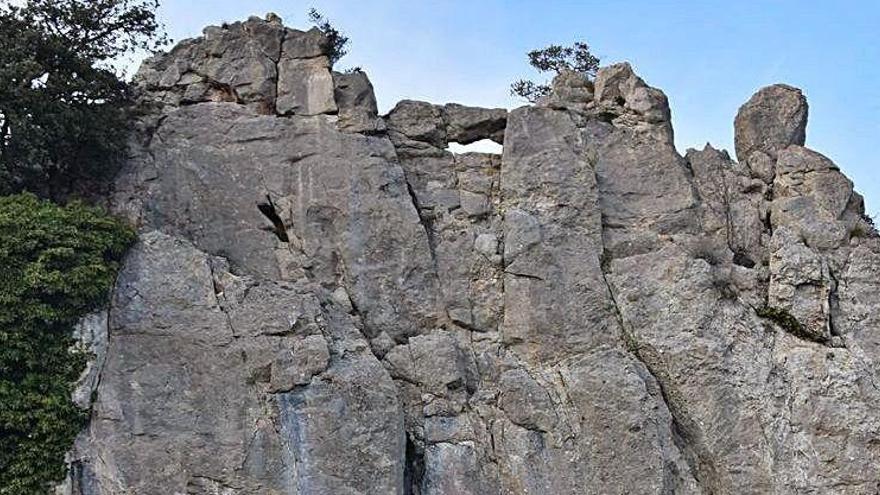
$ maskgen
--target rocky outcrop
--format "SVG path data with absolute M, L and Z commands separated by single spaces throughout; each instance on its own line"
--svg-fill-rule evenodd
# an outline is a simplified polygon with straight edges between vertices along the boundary
M 754 177 L 760 178 L 768 183 L 772 182 L 775 174 L 774 162 L 777 160 L 779 153 L 791 145 L 803 146 L 805 142 L 808 108 L 806 99 L 799 89 L 781 84 L 764 87 L 753 95 L 748 102 L 741 107 L 735 119 L 735 144 L 737 157 L 739 161 L 749 167 Z
M 120 275 L 109 312 L 92 338 L 103 351 L 82 385 L 95 390 L 91 421 L 71 453 L 71 475 L 62 491 L 71 494 L 658 494 L 869 494 L 880 487 L 880 238 L 863 213 L 862 200 L 832 161 L 803 146 L 807 106 L 799 91 L 782 85 L 761 90 L 740 111 L 736 121 L 737 162 L 709 146 L 680 155 L 674 147 L 668 101 L 624 63 L 601 69 L 595 80 L 563 72 L 539 105 L 504 110 L 404 101 L 381 117 L 366 73 L 332 73 L 323 36 L 254 18 L 214 29 L 146 62 L 137 79 L 149 112 L 139 120 L 130 158 L 117 180 L 111 207 L 137 225 L 141 234 Z M 446 145 L 485 139 L 503 143 L 503 155 L 449 153 Z

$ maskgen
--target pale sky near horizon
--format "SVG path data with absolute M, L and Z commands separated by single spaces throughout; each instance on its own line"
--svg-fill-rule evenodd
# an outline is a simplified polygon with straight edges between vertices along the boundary
M 604 1 L 474 0 L 378 0 L 372 1 L 332 0 L 295 1 L 273 0 L 164 0 L 159 13 L 174 41 L 199 35 L 202 27 L 275 11 L 289 27 L 308 28 L 306 13 L 313 5 L 351 38 L 350 54 L 340 61 L 339 68 L 360 66 L 371 76 L 381 111 L 386 113 L 400 98 L 421 99 L 437 103 L 454 102 L 478 106 L 515 108 L 524 102 L 509 96 L 509 82 L 521 77 L 542 78 L 528 67 L 525 52 L 553 43 L 568 44 L 581 39 L 589 43 L 604 64 L 627 60 L 646 82 L 663 90 L 670 100 L 679 152 L 691 147 L 702 148 L 706 141 L 733 154 L 733 121 L 737 108 L 761 87 L 780 81 L 803 89 L 811 105 L 806 145 L 832 158 L 855 183 L 856 189 L 865 196 L 869 213 L 880 216 L 880 166 L 874 147 L 880 137 L 880 0 L 826 2 L 803 0 Z

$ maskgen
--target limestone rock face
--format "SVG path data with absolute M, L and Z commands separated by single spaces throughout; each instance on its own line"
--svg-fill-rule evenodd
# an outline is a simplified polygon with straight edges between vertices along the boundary
M 70 453 L 71 475 L 59 492 L 71 495 L 478 494 L 872 494 L 880 486 L 880 241 L 852 184 L 829 159 L 803 146 L 807 104 L 798 90 L 778 85 L 762 90 L 742 108 L 736 122 L 738 163 L 710 146 L 681 155 L 674 147 L 668 100 L 624 63 L 601 69 L 595 81 L 568 72 L 555 80 L 552 94 L 538 104 L 509 111 L 403 100 L 387 116 L 378 116 L 371 85 L 365 73 L 334 74 L 327 65 L 327 43 L 318 31 L 297 31 L 257 18 L 213 29 L 145 63 L 137 81 L 150 112 L 138 120 L 130 157 L 117 180 L 110 206 L 138 226 L 141 234 L 119 277 L 109 312 L 81 329 L 100 354 L 85 376 L 76 400 L 91 406 L 91 421 Z M 451 154 L 446 146 L 484 139 L 503 141 L 503 154 Z

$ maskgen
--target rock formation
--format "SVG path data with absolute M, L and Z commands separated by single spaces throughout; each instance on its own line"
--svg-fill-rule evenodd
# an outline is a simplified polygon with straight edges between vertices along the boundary
M 146 111 L 111 201 L 113 210 L 136 223 L 141 234 L 119 278 L 109 311 L 88 334 L 102 352 L 84 386 L 94 388 L 91 422 L 71 453 L 71 474 L 61 492 L 80 495 L 397 494 L 874 494 L 880 488 L 880 242 L 851 183 L 830 160 L 804 146 L 807 105 L 799 90 L 779 85 L 763 89 L 741 108 L 736 120 L 737 161 L 710 146 L 681 155 L 675 150 L 667 98 L 622 63 L 601 69 L 594 82 L 566 72 L 553 83 L 553 93 L 536 105 L 508 111 L 404 101 L 381 117 L 366 74 L 331 72 L 324 36 L 254 19 L 214 28 L 145 63 L 136 79 Z M 503 155 L 449 153 L 446 144 L 489 138 L 503 144 Z

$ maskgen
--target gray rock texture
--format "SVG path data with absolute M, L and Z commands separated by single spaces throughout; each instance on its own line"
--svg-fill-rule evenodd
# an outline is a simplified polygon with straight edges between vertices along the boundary
M 750 162 L 768 157 L 775 160 L 780 152 L 791 145 L 804 145 L 805 141 L 808 112 L 807 100 L 799 89 L 784 84 L 777 84 L 763 88 L 757 92 L 739 109 L 735 121 L 735 143 L 737 158 L 742 162 Z M 755 158 L 752 154 L 759 154 Z
M 710 146 L 681 155 L 674 147 L 668 98 L 622 63 L 601 69 L 595 80 L 563 72 L 539 105 L 505 110 L 404 101 L 381 117 L 366 73 L 332 73 L 323 36 L 255 18 L 212 29 L 145 63 L 137 79 L 148 113 L 138 120 L 130 157 L 117 180 L 110 206 L 137 226 L 141 234 L 119 277 L 108 314 L 83 323 L 83 340 L 100 350 L 76 397 L 82 403 L 95 390 L 90 423 L 70 453 L 71 475 L 59 492 L 71 495 L 193 495 L 704 494 L 875 494 L 880 485 L 880 238 L 865 216 L 861 198 L 833 162 L 804 146 L 807 106 L 799 90 L 785 86 L 765 87 L 743 106 L 736 119 L 737 162 Z M 503 154 L 451 154 L 446 145 L 485 139 L 503 142 Z

